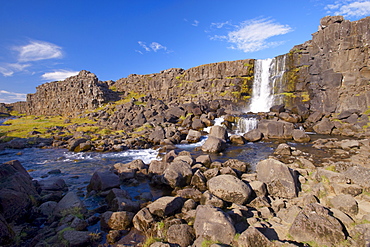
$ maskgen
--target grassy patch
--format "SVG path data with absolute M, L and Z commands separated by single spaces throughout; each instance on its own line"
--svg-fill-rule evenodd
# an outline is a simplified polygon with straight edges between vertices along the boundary
M 202 247 L 209 247 L 213 244 L 222 244 L 218 241 L 210 240 L 211 239 L 206 239 L 202 241 L 201 246 Z

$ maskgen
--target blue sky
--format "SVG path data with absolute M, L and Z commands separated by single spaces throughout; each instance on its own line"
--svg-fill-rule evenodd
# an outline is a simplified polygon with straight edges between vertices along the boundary
M 327 15 L 344 15 L 346 19 L 354 21 L 370 15 L 370 1 L 358 0 L 288 0 L 284 1 L 268 0 L 253 1 L 243 0 L 163 0 L 159 1 L 139 0 L 113 0 L 109 1 L 87 0 L 0 0 L 0 102 L 9 103 L 25 99 L 26 93 L 34 93 L 37 86 L 46 82 L 61 80 L 77 73 L 81 70 L 87 70 L 96 74 L 100 80 L 117 80 L 130 74 L 148 74 L 171 68 L 182 68 L 186 69 L 203 64 L 251 58 L 260 59 L 268 58 L 287 53 L 293 46 L 311 39 L 311 34 L 317 31 L 320 19 Z

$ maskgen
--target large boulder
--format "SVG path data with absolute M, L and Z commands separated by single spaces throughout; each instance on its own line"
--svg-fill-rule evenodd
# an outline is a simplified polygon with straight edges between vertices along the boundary
M 118 175 L 115 174 L 109 171 L 96 171 L 91 178 L 90 181 L 89 185 L 87 187 L 87 191 L 89 192 L 93 190 L 97 192 L 105 191 L 114 188 L 119 188 L 119 187 L 121 183 Z
M 304 130 L 294 129 L 292 133 L 292 134 L 294 141 L 301 143 L 309 142 L 310 140 L 310 136 L 306 134 Z
M 273 159 L 269 159 L 261 161 L 257 164 L 256 170 L 257 174 L 257 180 L 264 182 L 267 186 L 268 192 L 271 196 L 275 196 L 285 198 L 292 198 L 297 197 L 297 182 L 291 171 L 288 166 L 281 162 L 277 160 Z
M 13 160 L 0 165 L 0 204 L 1 212 L 6 220 L 9 221 L 16 220 L 22 218 L 29 213 L 28 211 L 34 204 L 39 197 L 39 195 L 35 187 L 32 182 L 32 178 L 30 176 L 18 160 Z
M 123 211 L 115 212 L 107 211 L 101 215 L 101 227 L 105 229 L 121 230 L 125 230 L 131 225 L 134 214 L 131 212 Z
M 73 192 L 69 192 L 59 201 L 54 210 L 54 215 L 58 216 L 59 217 L 65 216 L 69 214 L 79 214 L 84 213 L 86 212 L 86 208 L 83 203 L 77 195 Z
M 213 136 L 209 136 L 208 138 L 202 146 L 203 147 L 201 147 L 204 152 L 208 152 L 215 153 L 224 151 L 226 148 L 226 142 L 223 140 L 219 138 Z
M 292 134 L 294 127 L 293 123 L 289 123 L 284 121 L 268 120 L 260 120 L 258 123 L 258 130 L 262 133 L 264 137 L 268 138 L 277 139 L 292 139 Z
M 315 125 L 313 127 L 314 131 L 319 134 L 325 134 L 330 135 L 335 125 L 327 118 L 323 118 L 322 120 Z
M 239 204 L 243 204 L 247 202 L 251 195 L 252 191 L 250 187 L 245 183 L 241 180 L 234 176 L 230 175 L 219 175 L 209 180 L 207 184 L 210 192 L 216 196 L 226 201 L 235 203 Z
M 190 184 L 191 180 L 193 174 L 192 173 L 191 167 L 187 162 L 179 160 L 176 160 L 169 164 L 163 174 L 163 181 L 166 185 L 167 184 L 173 188 L 178 187 L 183 187 L 189 184 Z
M 289 230 L 289 234 L 293 237 L 295 241 L 302 242 L 315 241 L 319 245 L 334 246 L 338 246 L 340 242 L 345 241 L 345 236 L 341 223 L 337 219 L 330 215 L 329 211 L 319 204 L 314 203 L 312 204 L 308 204 L 297 216 L 291 226 Z
M 183 205 L 184 201 L 183 199 L 179 197 L 165 196 L 158 199 L 151 204 L 146 207 L 148 208 L 150 213 L 157 216 L 162 217 L 174 215 L 175 213 L 180 212 Z
M 246 141 L 252 142 L 256 142 L 261 140 L 263 136 L 260 130 L 256 129 L 252 129 L 254 130 L 251 130 L 244 134 L 243 136 Z
M 242 232 L 238 239 L 237 244 L 238 242 L 238 246 L 249 247 L 268 247 L 273 246 L 272 242 L 265 236 L 253 226 L 249 226 L 244 232 Z
M 232 221 L 230 217 L 220 209 L 209 205 L 201 205 L 197 207 L 196 216 L 194 224 L 195 233 L 197 238 L 202 237 L 214 241 L 218 241 L 225 244 L 230 244 L 233 240 L 236 232 Z
M 192 130 L 193 129 L 189 130 L 188 135 L 187 133 L 186 141 L 190 143 L 194 143 L 199 142 L 199 141 L 201 137 L 201 133 L 200 131 Z
M 151 225 L 154 221 L 153 215 L 150 212 L 148 208 L 143 208 L 134 216 L 133 221 L 134 228 L 135 228 L 138 230 L 143 232 L 150 228 Z
M 212 136 L 223 140 L 226 141 L 228 140 L 228 134 L 226 128 L 222 127 L 224 126 L 219 126 L 217 125 L 212 127 L 211 127 L 210 131 L 209 136 Z
M 167 238 L 169 243 L 179 245 L 180 247 L 184 247 L 191 246 L 195 238 L 195 234 L 194 229 L 190 226 L 186 224 L 177 224 L 170 226 L 167 231 Z

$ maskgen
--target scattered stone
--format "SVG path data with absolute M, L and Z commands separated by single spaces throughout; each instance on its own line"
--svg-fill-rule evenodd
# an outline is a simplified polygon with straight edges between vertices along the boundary
M 168 242 L 173 244 L 177 244 L 182 247 L 192 246 L 191 245 L 195 238 L 195 233 L 194 229 L 190 226 L 186 224 L 178 224 L 180 225 L 175 224 L 175 225 L 170 226 L 167 231 L 167 236 Z
M 170 216 L 178 212 L 180 212 L 183 205 L 184 201 L 182 198 L 178 197 L 165 196 L 158 199 L 151 204 L 146 207 L 148 208 L 150 213 L 159 216 L 159 217 Z
M 213 136 L 209 136 L 208 138 L 202 146 L 202 151 L 207 152 L 216 153 L 224 151 L 226 148 L 226 142 L 223 140 Z
M 216 196 L 226 201 L 235 203 L 239 204 L 243 204 L 250 198 L 252 191 L 250 187 L 245 183 L 241 180 L 234 176 L 230 175 L 219 175 L 209 180 L 207 184 L 210 192 Z

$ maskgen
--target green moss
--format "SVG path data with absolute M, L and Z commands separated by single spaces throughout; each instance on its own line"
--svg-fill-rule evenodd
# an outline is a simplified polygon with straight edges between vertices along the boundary
M 213 244 L 222 244 L 218 241 L 210 240 L 208 239 L 204 239 L 201 244 L 202 247 L 209 247 Z
M 117 90 L 116 86 L 112 86 L 108 88 L 111 89 L 109 90 L 116 92 L 117 92 Z
M 227 92 L 221 92 L 219 95 L 223 97 L 226 96 Z
M 80 219 L 83 219 L 84 217 L 83 213 L 82 212 L 82 208 L 78 207 L 71 207 L 73 208 L 66 209 L 62 211 L 61 212 L 62 217 L 64 217 L 68 215 L 72 215 Z
M 325 170 L 332 171 L 333 172 L 337 172 L 336 167 L 335 169 L 335 165 L 331 165 L 326 167 L 325 166 Z

